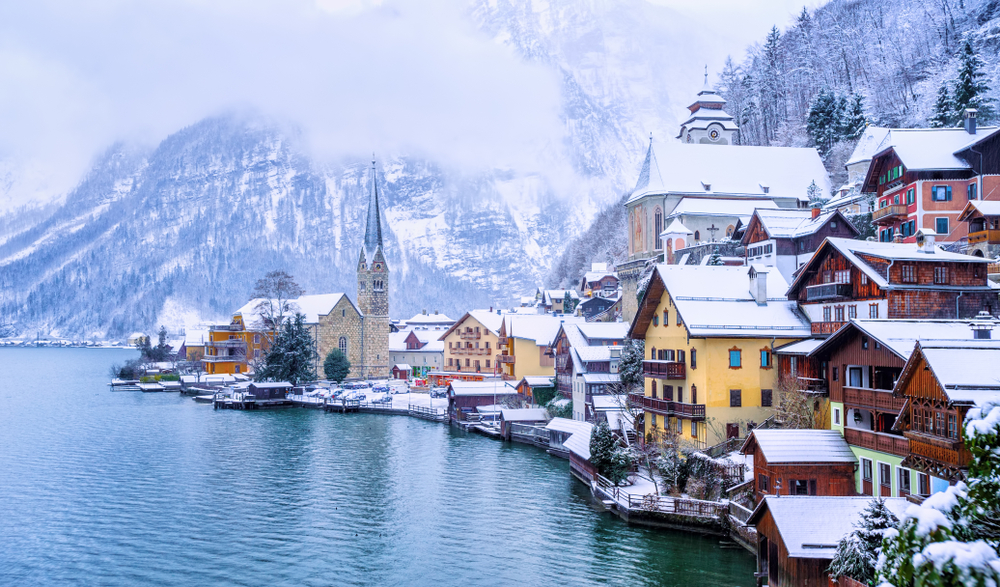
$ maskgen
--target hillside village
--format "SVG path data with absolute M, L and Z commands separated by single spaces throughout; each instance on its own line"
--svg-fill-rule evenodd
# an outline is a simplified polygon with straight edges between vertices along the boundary
M 424 415 L 503 440 L 533 444 L 570 460 L 570 470 L 610 510 L 630 521 L 726 535 L 757 554 L 759 579 L 773 586 L 825 582 L 838 547 L 874 496 L 898 517 L 917 516 L 906 508 L 964 488 L 975 460 L 968 444 L 977 418 L 1000 413 L 1000 381 L 996 375 L 1000 266 L 1000 129 L 976 125 L 976 111 L 969 110 L 963 128 L 891 129 L 868 126 L 847 164 L 848 185 L 832 191 L 818 152 L 812 148 L 734 146 L 737 128 L 720 95 L 706 87 L 694 99 L 675 143 L 649 145 L 627 207 L 629 260 L 614 267 L 595 262 L 573 288 L 521 292 L 517 308 L 471 308 L 456 319 L 428 310 L 405 320 L 390 320 L 392 279 L 383 249 L 379 186 L 372 161 L 365 236 L 357 267 L 357 292 L 302 295 L 285 301 L 290 312 L 298 313 L 312 347 L 310 377 L 285 384 L 282 400 L 374 410 L 400 408 L 390 389 L 406 394 L 411 416 L 414 396 L 424 393 Z M 249 392 L 267 387 L 252 383 L 277 338 L 261 310 L 266 299 L 252 299 L 233 313 L 232 320 L 174 342 L 179 358 L 203 374 L 182 377 L 190 385 L 230 384 Z M 336 381 L 317 381 L 332 353 L 344 357 L 349 366 Z M 374 380 L 382 381 L 365 395 L 345 390 Z M 831 519 L 802 527 L 820 509 Z

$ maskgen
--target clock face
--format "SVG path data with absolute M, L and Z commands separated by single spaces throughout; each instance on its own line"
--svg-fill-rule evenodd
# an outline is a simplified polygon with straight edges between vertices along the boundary
M 717 141 L 720 137 L 720 133 L 718 129 L 714 128 L 710 130 L 709 134 L 709 138 L 714 141 Z

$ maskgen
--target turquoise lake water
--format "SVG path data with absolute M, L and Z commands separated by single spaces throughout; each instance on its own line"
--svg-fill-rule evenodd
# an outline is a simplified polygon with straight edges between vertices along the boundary
M 588 489 L 569 475 L 567 462 L 530 447 L 502 443 L 442 425 L 400 416 L 332 414 L 300 409 L 249 412 L 216 410 L 175 393 L 109 392 L 108 365 L 135 356 L 133 350 L 7 349 L 0 354 L 0 585 L 307 585 L 449 586 L 454 585 L 656 585 L 753 586 L 754 561 L 750 553 L 714 538 L 631 526 L 594 507 Z

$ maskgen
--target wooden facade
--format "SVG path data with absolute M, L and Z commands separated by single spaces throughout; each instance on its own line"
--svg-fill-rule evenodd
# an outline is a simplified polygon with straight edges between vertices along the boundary
M 822 558 L 789 558 L 788 550 L 770 512 L 765 508 L 755 522 L 758 540 L 757 557 L 759 574 L 766 578 L 768 587 L 826 587 L 830 585 L 829 575 L 826 570 L 830 564 L 830 559 Z
M 741 451 L 745 454 L 749 453 L 753 455 L 754 489 L 754 504 L 759 503 L 768 495 L 855 496 L 854 485 L 855 463 L 802 462 L 788 463 L 769 463 L 765 454 L 754 441 L 752 432 Z

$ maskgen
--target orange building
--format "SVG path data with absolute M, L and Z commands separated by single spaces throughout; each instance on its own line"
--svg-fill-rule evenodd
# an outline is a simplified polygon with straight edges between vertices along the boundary
M 248 330 L 241 313 L 236 313 L 229 325 L 217 325 L 210 327 L 202 359 L 205 372 L 211 374 L 235 374 L 246 373 L 249 369 L 249 362 L 262 357 L 269 345 L 267 336 L 264 332 Z

